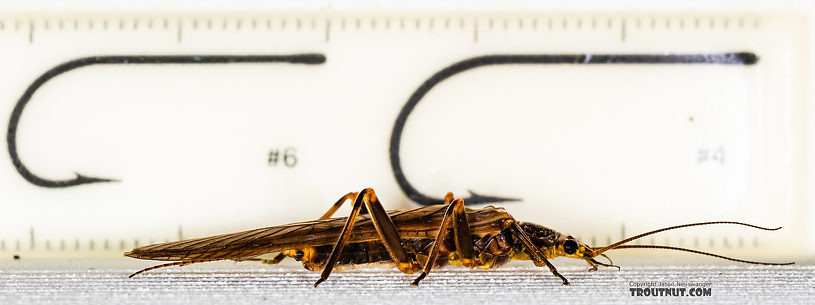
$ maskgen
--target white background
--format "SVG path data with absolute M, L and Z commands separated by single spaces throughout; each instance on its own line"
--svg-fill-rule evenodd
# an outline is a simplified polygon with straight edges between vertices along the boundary
M 484 67 L 460 74 L 436 86 L 411 114 L 402 137 L 402 165 L 410 182 L 423 193 L 440 198 L 447 190 L 465 196 L 468 189 L 482 194 L 522 198 L 523 202 L 502 204 L 518 219 L 538 222 L 599 245 L 646 230 L 680 223 L 714 220 L 737 220 L 785 228 L 777 232 L 714 228 L 655 236 L 655 243 L 714 250 L 722 253 L 779 256 L 813 252 L 812 199 L 807 190 L 812 180 L 812 152 L 811 18 L 794 12 L 762 13 L 641 11 L 605 13 L 565 10 L 515 12 L 442 8 L 419 11 L 349 9 L 317 8 L 235 13 L 186 11 L 121 13 L 40 11 L 3 14 L 0 35 L 3 70 L 0 103 L 8 114 L 27 86 L 47 69 L 66 61 L 90 55 L 260 54 L 323 53 L 328 58 L 324 65 L 255 64 L 176 66 L 141 65 L 84 67 L 61 75 L 40 88 L 24 111 L 17 136 L 20 157 L 33 173 L 52 179 L 69 179 L 77 172 L 92 176 L 119 178 L 121 182 L 48 190 L 28 184 L 7 161 L 0 164 L 1 253 L 43 257 L 117 256 L 135 245 L 187 237 L 215 234 L 316 218 L 344 193 L 373 186 L 387 208 L 415 207 L 398 188 L 389 166 L 388 144 L 394 120 L 411 93 L 433 73 L 460 60 L 487 54 L 680 53 L 754 52 L 761 58 L 755 66 L 676 65 L 612 66 L 581 65 Z M 296 147 L 297 166 L 267 165 L 269 150 Z M 699 161 L 699 150 L 723 151 L 725 161 Z

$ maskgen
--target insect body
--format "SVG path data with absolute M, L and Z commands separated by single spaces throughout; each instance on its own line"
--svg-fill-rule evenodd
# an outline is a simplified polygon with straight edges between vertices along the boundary
M 569 236 L 537 224 L 517 221 L 503 209 L 491 206 L 475 209 L 465 207 L 461 198 L 456 200 L 450 192 L 445 197 L 445 204 L 405 210 L 385 211 L 373 190 L 369 188 L 361 191 L 347 194 L 338 200 L 319 220 L 296 223 L 222 235 L 157 244 L 136 248 L 124 254 L 130 257 L 174 262 L 143 269 L 129 276 L 158 268 L 219 260 L 256 261 L 275 264 L 289 256 L 301 262 L 306 269 L 322 272 L 314 287 L 326 280 L 334 268 L 374 265 L 395 267 L 405 273 L 422 272 L 411 285 L 416 285 L 433 269 L 448 265 L 487 269 L 499 267 L 510 260 L 530 260 L 537 266 L 545 266 L 566 285 L 570 284 L 548 260 L 561 256 L 585 260 L 594 271 L 599 266 L 620 268 L 609 260 L 608 264 L 594 260 L 608 250 L 631 248 L 652 248 L 684 251 L 752 264 L 785 265 L 793 263 L 770 263 L 741 260 L 695 250 L 659 245 L 625 245 L 630 241 L 659 232 L 691 226 L 718 224 L 736 224 L 766 230 L 776 230 L 781 228 L 766 228 L 744 223 L 721 221 L 689 224 L 665 228 L 637 235 L 604 247 L 593 248 Z M 350 217 L 331 218 L 338 208 L 347 200 L 354 200 Z M 272 259 L 261 259 L 257 257 L 270 253 L 280 253 Z

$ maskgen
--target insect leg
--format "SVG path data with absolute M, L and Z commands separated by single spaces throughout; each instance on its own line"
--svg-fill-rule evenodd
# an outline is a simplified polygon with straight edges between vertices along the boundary
M 448 205 L 455 199 L 453 193 L 451 192 L 449 192 L 445 195 L 444 200 L 444 204 L 447 205 Z
M 337 200 L 327 212 L 322 215 L 319 219 L 321 220 L 331 218 L 336 211 L 343 205 L 345 201 L 349 200 L 353 200 L 357 197 L 358 193 L 356 192 L 350 192 Z M 256 260 L 263 264 L 275 264 L 279 263 L 288 256 L 282 253 L 278 253 L 274 258 L 270 259 L 251 259 Z
M 337 200 L 327 212 L 322 215 L 319 219 L 326 219 L 331 218 L 336 211 L 343 205 L 345 201 L 350 200 L 354 201 L 353 200 L 357 197 L 358 193 L 356 192 L 350 192 Z
M 433 245 L 428 255 L 428 259 L 421 274 L 414 281 L 411 285 L 418 286 L 418 283 L 427 276 L 435 262 L 439 250 L 447 233 L 447 228 L 452 220 L 455 223 L 453 227 L 455 238 L 456 250 L 463 265 L 470 267 L 476 266 L 475 255 L 470 232 L 464 208 L 463 200 L 459 198 L 452 201 L 446 211 Z
M 475 254 L 469 225 L 463 203 L 461 204 L 457 204 L 453 211 L 455 242 L 457 252 L 460 257 L 461 264 L 469 268 L 477 267 L 478 265 L 475 259 Z M 454 196 L 452 192 L 448 192 L 444 197 L 445 204 L 450 205 L 454 200 Z
M 517 237 L 521 239 L 526 249 L 536 266 L 547 266 L 553 274 L 563 280 L 563 285 L 569 285 L 568 280 L 557 271 L 554 265 L 551 264 L 540 251 L 540 250 L 536 248 L 524 231 L 514 219 L 507 220 L 510 225 L 515 232 Z
M 338 259 L 341 252 L 347 241 L 353 228 L 357 217 L 364 204 L 371 215 L 372 222 L 384 245 L 391 256 L 397 263 L 398 268 L 405 273 L 410 273 L 415 271 L 416 267 L 412 260 L 408 255 L 406 250 L 402 247 L 402 243 L 395 226 L 385 210 L 382 206 L 372 188 L 368 188 L 361 191 L 355 199 L 351 214 L 348 219 L 332 251 L 322 272 L 319 280 L 315 283 L 315 287 L 327 279 Z

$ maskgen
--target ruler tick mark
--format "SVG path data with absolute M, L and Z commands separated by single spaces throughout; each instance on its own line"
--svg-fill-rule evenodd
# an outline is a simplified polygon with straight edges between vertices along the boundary
M 177 38 L 177 42 L 180 43 L 182 40 L 183 24 L 183 20 L 179 19 L 178 22 Z
M 626 38 L 626 19 L 622 19 L 621 24 L 621 42 L 625 42 Z
M 325 42 L 329 42 L 330 40 L 330 30 L 331 24 L 330 20 L 326 20 L 325 29 Z
M 478 42 L 478 23 L 477 18 L 475 21 L 474 19 L 473 30 L 473 42 L 476 43 Z
M 34 23 L 35 22 L 31 21 L 29 23 L 29 34 L 28 36 L 29 44 L 33 44 L 34 30 Z

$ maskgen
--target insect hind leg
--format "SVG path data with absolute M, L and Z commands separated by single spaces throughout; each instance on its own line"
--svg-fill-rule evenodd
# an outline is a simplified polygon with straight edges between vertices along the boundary
M 329 210 L 322 215 L 319 219 L 321 220 L 331 218 L 333 215 L 346 201 L 351 200 L 353 201 L 357 196 L 359 192 L 349 192 L 340 198 L 333 204 Z M 250 259 L 253 261 L 258 261 L 263 264 L 277 264 L 284 260 L 288 256 L 282 253 L 278 253 L 274 258 L 270 259 Z M 368 213 L 364 206 L 360 212 L 362 214 Z
M 339 258 L 340 254 L 345 246 L 353 228 L 357 218 L 361 212 L 362 207 L 365 206 L 371 216 L 371 220 L 379 236 L 380 240 L 393 260 L 396 264 L 399 270 L 405 273 L 412 273 L 418 270 L 419 266 L 411 258 L 402 244 L 402 241 L 394 224 L 384 208 L 381 204 L 372 188 L 366 188 L 359 193 L 355 199 L 351 214 L 347 219 L 338 239 L 334 246 L 319 278 L 313 286 L 316 287 L 328 278 Z

